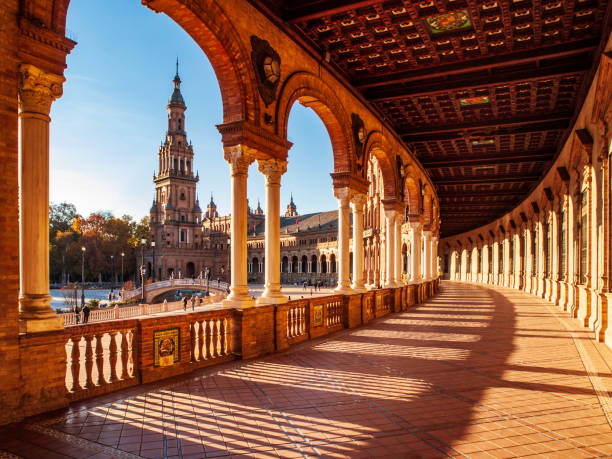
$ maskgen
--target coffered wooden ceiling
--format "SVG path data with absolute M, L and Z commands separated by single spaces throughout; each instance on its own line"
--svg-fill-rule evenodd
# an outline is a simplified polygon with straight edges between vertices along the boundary
M 259 7 L 318 53 L 377 109 L 416 154 L 434 182 L 440 199 L 443 236 L 449 236 L 484 224 L 502 215 L 519 203 L 540 180 L 563 144 L 592 79 L 603 43 L 610 30 L 610 5 L 605 0 L 502 0 L 486 1 L 466 0 L 390 1 L 370 0 L 355 1 L 335 0 L 251 0 Z

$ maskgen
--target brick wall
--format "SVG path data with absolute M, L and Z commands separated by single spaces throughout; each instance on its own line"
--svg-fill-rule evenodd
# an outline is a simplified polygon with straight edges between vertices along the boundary
M 0 379 L 2 386 L 0 393 L 0 424 L 21 416 L 19 408 L 20 394 L 20 365 L 18 331 L 18 271 L 19 267 L 18 250 L 18 159 L 17 80 L 17 59 L 16 55 L 17 25 L 15 18 L 18 7 L 18 0 L 0 0 L 0 77 L 0 165 L 0 241 L 0 284 L 2 291 L 0 298 Z

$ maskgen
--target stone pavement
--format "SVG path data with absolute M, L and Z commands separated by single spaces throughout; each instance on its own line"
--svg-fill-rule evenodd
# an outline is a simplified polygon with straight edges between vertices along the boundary
M 500 458 L 539 455 L 550 458 L 612 457 L 612 414 L 609 393 L 612 382 L 612 354 L 608 348 L 592 341 L 588 332 L 553 306 L 521 292 L 444 282 L 440 295 L 403 313 L 391 315 L 356 330 L 347 330 L 321 340 L 303 343 L 288 352 L 250 361 L 235 362 L 170 381 L 133 388 L 74 405 L 69 409 L 0 430 L 0 457 L 19 456 L 38 459 L 102 457 L 191 458 L 218 457 L 347 457 L 430 458 L 443 457 Z

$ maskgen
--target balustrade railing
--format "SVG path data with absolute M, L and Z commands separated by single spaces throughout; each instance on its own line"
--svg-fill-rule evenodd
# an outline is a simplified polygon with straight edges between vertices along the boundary
M 287 338 L 296 338 L 305 335 L 307 332 L 307 315 L 309 311 L 308 305 L 301 302 L 290 306 L 287 312 Z
M 67 359 L 66 384 L 67 395 L 73 400 L 89 397 L 131 385 L 138 384 L 134 368 L 136 345 L 136 336 L 137 325 L 135 321 L 124 321 L 119 322 L 91 325 L 86 325 L 82 327 L 71 327 L 65 330 Z
M 143 305 L 118 309 L 126 314 L 139 314 L 145 317 L 126 319 L 117 318 L 108 321 L 69 327 L 60 332 L 65 339 L 66 364 L 65 385 L 69 400 L 79 400 L 135 385 L 174 376 L 234 359 L 238 356 L 249 358 L 284 349 L 303 341 L 324 336 L 344 328 L 353 328 L 390 312 L 404 310 L 418 299 L 416 292 L 422 288 L 424 298 L 438 287 L 434 281 L 419 285 L 402 286 L 399 292 L 395 289 L 378 290 L 349 296 L 341 295 L 295 300 L 285 304 L 265 306 L 244 311 L 218 307 L 192 311 L 189 306 L 186 314 L 169 315 L 164 312 L 183 308 L 182 302 L 167 304 Z M 168 349 L 174 357 L 168 360 Z M 118 310 L 108 309 L 116 314 Z
M 198 362 L 211 361 L 218 358 L 228 356 L 232 347 L 231 340 L 231 331 L 232 313 L 228 310 L 215 312 L 213 315 L 207 315 L 203 317 L 198 317 L 194 320 L 190 322 L 190 362 Z
M 329 299 L 326 298 L 325 308 L 326 310 L 325 319 L 325 323 L 326 327 L 334 327 L 338 325 L 343 323 L 344 301 L 342 296 L 337 296 L 333 297 L 329 297 Z

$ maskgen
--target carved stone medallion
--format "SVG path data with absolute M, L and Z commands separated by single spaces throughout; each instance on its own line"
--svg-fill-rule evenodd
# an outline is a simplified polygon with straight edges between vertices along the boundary
M 268 41 L 259 38 L 253 35 L 251 38 L 252 51 L 251 55 L 252 63 L 254 67 L 260 94 L 265 103 L 266 107 L 275 101 L 277 88 L 280 82 L 281 76 L 280 68 L 281 60 L 279 55 L 270 45 Z

